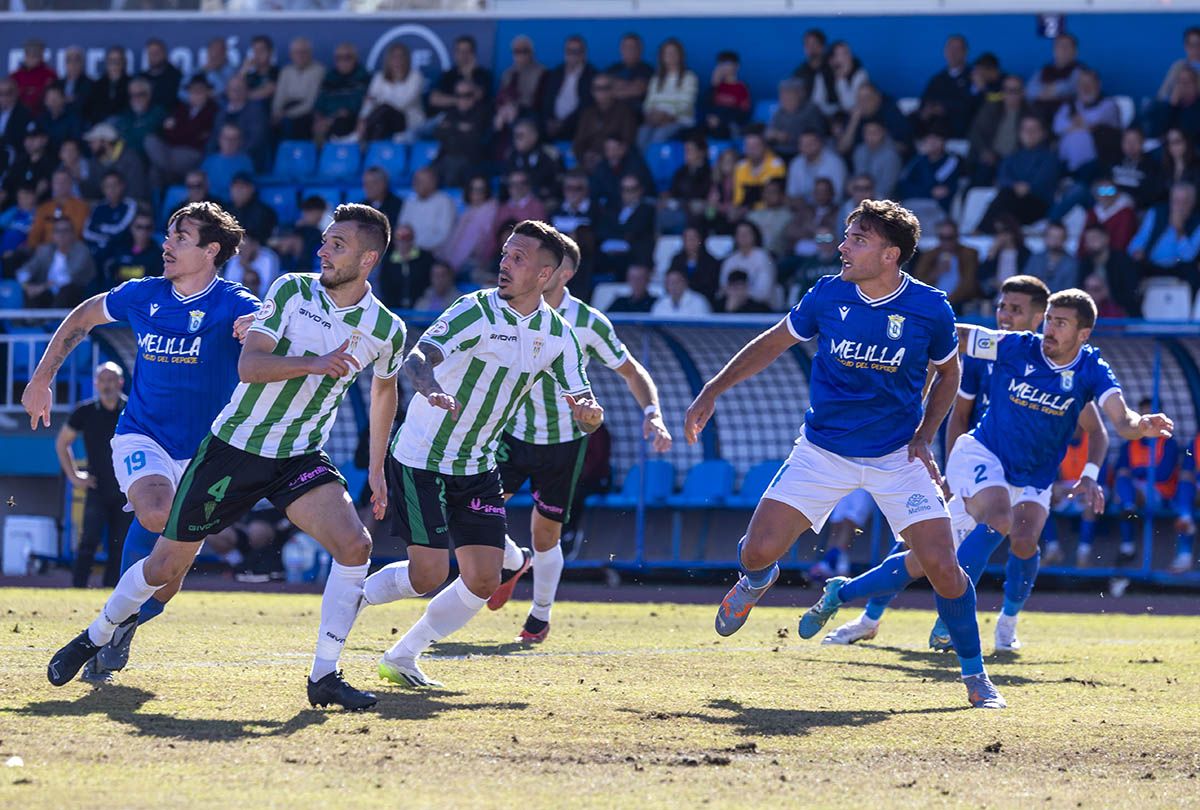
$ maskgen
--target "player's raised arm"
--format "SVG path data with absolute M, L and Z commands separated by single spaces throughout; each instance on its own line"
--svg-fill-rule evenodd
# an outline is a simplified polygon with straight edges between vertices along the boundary
M 418 394 L 426 398 L 430 405 L 447 410 L 457 418 L 459 405 L 455 398 L 443 390 L 434 375 L 434 368 L 444 360 L 442 350 L 432 343 L 419 341 L 404 360 L 403 369 L 406 376 Z
M 1164 414 L 1158 413 L 1143 415 L 1130 408 L 1124 399 L 1122 391 L 1118 388 L 1110 388 L 1107 392 L 1101 395 L 1099 399 L 1103 411 L 1113 423 L 1122 438 L 1131 441 L 1143 438 L 1170 438 L 1173 434 L 1174 422 Z
M 104 304 L 107 293 L 101 293 L 86 300 L 73 309 L 58 327 L 22 395 L 22 404 L 31 419 L 31 428 L 37 430 L 39 418 L 47 428 L 50 424 L 50 410 L 53 403 L 52 385 L 56 374 L 72 351 L 90 332 L 94 327 L 111 321 Z
M 689 444 L 694 444 L 713 413 L 717 397 L 737 384 L 761 372 L 785 351 L 800 341 L 789 328 L 788 317 L 762 333 L 744 347 L 705 385 L 700 393 L 689 407 L 685 416 L 684 433 Z
M 956 328 L 958 339 L 959 353 L 985 360 L 995 360 L 998 343 L 1010 332 L 989 329 L 969 324 L 957 323 Z

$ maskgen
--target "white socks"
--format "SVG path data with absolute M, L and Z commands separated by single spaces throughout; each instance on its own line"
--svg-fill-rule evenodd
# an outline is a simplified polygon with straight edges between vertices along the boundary
M 511 538 L 506 535 L 503 563 L 502 564 L 503 568 L 509 570 L 516 570 L 521 568 L 524 564 L 524 556 L 522 551 Z
M 551 609 L 564 567 L 564 560 L 561 545 L 557 543 L 551 550 L 543 552 L 534 550 L 533 559 L 533 603 L 529 614 L 537 619 L 549 622 Z
M 363 584 L 363 592 L 365 603 L 372 605 L 378 605 L 406 598 L 412 598 L 420 595 L 411 585 L 408 560 L 387 565 L 367 578 Z
M 481 610 L 487 600 L 472 593 L 460 577 L 430 600 L 424 614 L 413 626 L 384 656 L 389 659 L 415 659 L 425 651 L 433 642 L 441 639 L 462 628 Z
M 151 585 L 146 582 L 144 575 L 145 558 L 131 566 L 121 578 L 106 602 L 101 613 L 88 628 L 88 636 L 92 643 L 101 646 L 109 642 L 119 624 L 137 613 L 144 602 L 152 596 L 163 585 Z
M 955 548 L 957 549 L 969 533 L 975 529 L 977 522 L 967 511 L 962 497 L 954 496 L 946 504 L 951 517 Z
M 314 661 L 309 679 L 315 681 L 336 670 L 338 659 L 357 614 L 363 594 L 363 584 L 370 562 L 355 566 L 344 566 L 334 560 L 323 594 L 319 630 Z

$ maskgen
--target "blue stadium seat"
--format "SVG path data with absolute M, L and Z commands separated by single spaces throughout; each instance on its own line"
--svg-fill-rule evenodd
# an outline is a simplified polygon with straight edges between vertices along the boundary
M 726 505 L 744 508 L 754 508 L 757 504 L 784 462 L 771 460 L 758 463 L 749 469 L 737 494 L 727 499 Z
M 383 168 L 388 174 L 392 185 L 402 184 L 406 181 L 408 168 L 408 157 L 406 147 L 387 141 L 374 141 L 369 144 L 363 164 L 363 170 L 373 167 Z
M 20 283 L 14 280 L 8 279 L 0 280 L 0 309 L 21 309 L 24 305 L 24 300 L 23 289 Z
M 273 173 L 277 177 L 290 181 L 301 181 L 311 179 L 315 172 L 317 160 L 316 147 L 311 141 L 289 140 L 280 142 L 277 148 Z
M 465 207 L 465 203 L 463 189 L 456 187 L 447 187 L 442 190 L 454 201 L 458 213 L 461 214 Z
M 779 105 L 777 101 L 772 99 L 764 99 L 757 102 L 754 106 L 752 117 L 752 121 L 764 124 L 768 123 Z
M 578 160 L 573 151 L 572 141 L 555 141 L 553 145 L 558 152 L 563 162 L 564 168 L 569 171 L 578 165 Z
M 160 221 L 165 224 L 174 210 L 187 198 L 187 190 L 185 186 L 181 185 L 171 185 L 164 191 L 160 211 Z
M 328 207 L 328 212 L 331 213 L 343 200 L 343 190 L 336 186 L 318 186 L 306 188 L 301 192 L 301 198 L 312 196 L 318 196 L 326 200 Z
M 645 462 L 646 470 L 646 504 L 651 505 L 661 505 L 672 492 L 675 476 L 674 466 L 665 460 L 652 459 Z M 638 465 L 631 468 L 627 474 L 620 492 L 606 496 L 602 504 L 607 508 L 620 509 L 632 509 L 636 507 L 641 486 L 642 467 Z
M 715 166 L 719 157 L 722 152 L 731 147 L 736 147 L 736 144 L 730 140 L 710 140 L 708 148 L 709 152 L 708 156 L 710 165 Z
M 317 169 L 318 176 L 323 180 L 339 182 L 357 182 L 361 179 L 359 169 L 362 155 L 358 144 L 335 144 L 331 143 L 325 145 L 321 151 Z
M 732 463 L 722 459 L 715 459 L 700 462 L 688 470 L 682 490 L 678 495 L 669 496 L 666 501 L 669 506 L 680 508 L 701 508 L 721 505 L 732 495 L 735 473 Z
M 437 156 L 439 147 L 438 141 L 417 141 L 411 145 L 411 152 L 408 166 L 408 170 L 410 175 L 418 169 L 433 163 Z
M 676 141 L 668 141 L 661 143 L 651 143 L 646 148 L 645 157 L 652 176 L 659 188 L 668 187 L 675 172 L 683 165 L 684 157 L 683 143 Z
M 296 186 L 288 185 L 286 186 L 267 186 L 259 189 L 259 195 L 261 200 L 275 211 L 281 225 L 290 225 L 297 221 L 299 212 L 297 196 L 298 190 Z
M 340 466 L 340 471 L 346 483 L 346 488 L 352 500 L 357 500 L 362 490 L 368 479 L 368 470 L 358 467 L 351 464 Z

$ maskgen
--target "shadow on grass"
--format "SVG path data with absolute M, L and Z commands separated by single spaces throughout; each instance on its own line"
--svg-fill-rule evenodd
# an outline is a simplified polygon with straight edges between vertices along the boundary
M 530 645 L 513 642 L 486 644 L 463 642 L 435 643 L 427 657 L 434 659 L 440 658 L 444 659 L 463 658 L 470 656 L 505 656 L 520 652 L 527 652 L 531 649 Z
M 499 702 L 456 702 L 464 693 L 442 688 L 411 688 L 397 687 L 396 690 L 375 690 L 380 699 L 371 713 L 383 719 L 400 720 L 428 720 L 448 711 L 482 711 L 486 712 L 523 711 L 529 707 L 528 703 L 515 701 Z
M 930 650 L 917 650 L 881 645 L 870 645 L 869 649 L 888 652 L 897 656 L 901 662 L 889 662 L 851 659 L 836 662 L 839 666 L 872 668 L 900 673 L 912 677 L 939 682 L 953 682 L 961 679 L 957 657 L 952 653 L 941 653 Z M 997 685 L 1022 686 L 1047 682 L 1047 679 L 1037 679 L 1009 672 L 999 673 L 990 670 L 989 675 Z M 985 663 L 1009 665 L 1017 662 L 1015 658 L 1001 655 L 985 657 Z M 1056 663 L 1038 661 L 1039 666 Z M 1060 679 L 1048 679 L 1055 682 Z
M 119 684 L 96 688 L 79 698 L 35 702 L 23 707 L 0 710 L 0 714 L 28 717 L 62 718 L 101 715 L 112 721 L 132 726 L 139 735 L 159 738 L 214 742 L 254 738 L 288 736 L 306 728 L 325 723 L 325 712 L 304 709 L 287 721 L 222 719 L 194 719 L 141 710 L 157 695 L 145 690 Z
M 736 733 L 745 736 L 802 736 L 823 728 L 859 727 L 881 722 L 896 716 L 945 714 L 971 710 L 966 706 L 943 707 L 889 711 L 864 709 L 854 710 L 791 709 L 772 707 L 763 708 L 745 705 L 738 701 L 728 699 L 710 700 L 706 706 L 715 713 L 697 712 L 638 712 L 646 722 L 660 720 L 669 722 L 679 719 L 692 719 L 715 725 L 736 727 Z

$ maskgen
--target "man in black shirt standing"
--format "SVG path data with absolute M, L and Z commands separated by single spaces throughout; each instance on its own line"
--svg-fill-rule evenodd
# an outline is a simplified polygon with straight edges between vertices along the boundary
M 105 362 L 96 367 L 94 377 L 96 398 L 80 404 L 61 429 L 56 440 L 56 448 L 61 467 L 72 485 L 86 490 L 82 530 L 73 570 L 73 587 L 86 588 L 103 529 L 107 527 L 109 548 L 103 583 L 106 588 L 114 587 L 119 579 L 122 542 L 129 528 L 132 514 L 124 511 L 125 499 L 120 491 L 113 469 L 110 442 L 115 432 L 119 416 L 127 401 L 123 394 L 124 374 L 115 363 Z M 83 438 L 87 461 L 87 472 L 78 470 L 71 445 L 80 433 Z

